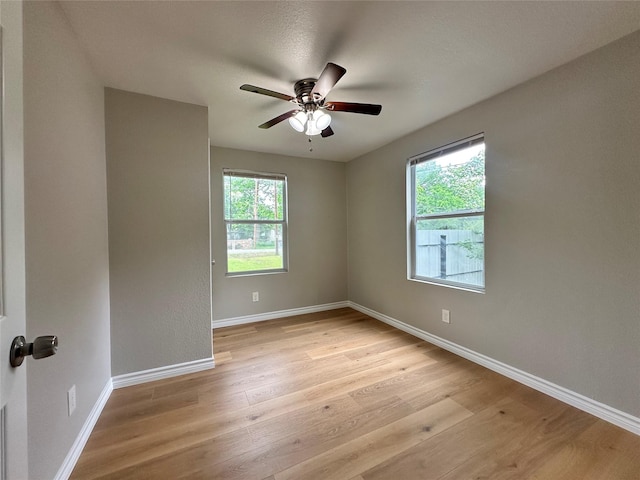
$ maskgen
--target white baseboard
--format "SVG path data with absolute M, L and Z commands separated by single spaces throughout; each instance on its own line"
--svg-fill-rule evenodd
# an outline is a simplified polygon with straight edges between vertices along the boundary
M 99 397 L 86 420 L 81 430 L 64 460 L 64 461 L 53 480 L 68 480 L 90 436 L 95 425 L 99 418 L 101 413 L 109 398 L 113 389 L 112 379 L 110 379 L 105 386 Z
M 212 329 L 218 328 L 246 324 L 291 316 L 311 313 L 348 307 L 350 306 L 350 301 L 343 301 L 326 304 L 292 309 L 276 311 L 266 313 L 243 316 L 219 320 L 212 320 Z
M 116 389 L 158 380 L 200 371 L 210 369 L 215 367 L 215 362 L 213 358 L 207 358 L 180 364 L 156 368 L 143 371 L 120 375 L 113 377 L 113 388 Z
M 640 418 L 633 416 L 558 385 L 503 363 L 442 338 L 360 305 L 353 302 L 349 302 L 350 307 L 390 325 L 478 364 L 557 399 L 631 432 L 640 436 Z
M 116 376 L 109 380 L 95 404 L 76 439 L 54 479 L 55 480 L 68 480 L 79 458 L 106 403 L 114 389 L 171 377 L 200 371 L 216 367 L 213 357 L 200 360 L 138 372 Z

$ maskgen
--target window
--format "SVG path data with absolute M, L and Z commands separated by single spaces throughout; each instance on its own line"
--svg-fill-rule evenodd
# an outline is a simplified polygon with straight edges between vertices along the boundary
M 280 174 L 262 173 L 224 169 L 223 173 L 224 183 L 224 217 L 227 235 L 227 275 L 233 275 L 282 272 L 287 271 L 287 199 L 286 176 Z
M 485 147 L 483 133 L 411 158 L 408 162 L 408 178 L 409 278 L 484 292 L 484 219 L 485 197 Z

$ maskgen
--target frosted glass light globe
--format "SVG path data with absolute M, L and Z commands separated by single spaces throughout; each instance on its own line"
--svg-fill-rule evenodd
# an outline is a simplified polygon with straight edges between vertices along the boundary
M 307 122 L 307 116 L 304 111 L 300 111 L 293 116 L 289 118 L 289 123 L 293 129 L 299 132 L 303 132 L 305 129 L 305 125 Z

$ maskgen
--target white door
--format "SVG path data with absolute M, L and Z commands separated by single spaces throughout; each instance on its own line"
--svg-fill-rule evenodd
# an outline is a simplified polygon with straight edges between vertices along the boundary
M 0 50 L 2 58 L 2 99 L 0 107 L 2 127 L 0 200 L 1 255 L 0 316 L 0 479 L 23 480 L 28 478 L 27 467 L 26 367 L 27 361 L 17 368 L 12 368 L 9 363 L 9 352 L 12 341 L 16 336 L 25 335 L 25 270 L 23 158 L 22 55 L 22 3 L 2 0 L 0 4 L 1 45 Z

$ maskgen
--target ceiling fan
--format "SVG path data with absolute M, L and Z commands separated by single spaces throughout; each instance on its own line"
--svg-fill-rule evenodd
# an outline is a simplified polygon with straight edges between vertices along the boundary
M 331 117 L 327 112 L 348 112 L 371 115 L 377 115 L 381 113 L 382 105 L 344 102 L 325 101 L 326 96 L 345 73 L 346 69 L 329 61 L 318 79 L 308 78 L 297 81 L 294 85 L 295 97 L 247 84 L 242 85 L 239 89 L 251 92 L 269 96 L 290 102 L 298 107 L 259 125 L 259 128 L 267 129 L 287 119 L 292 127 L 299 132 L 303 132 L 308 136 L 321 134 L 322 138 L 335 134 L 330 126 Z

